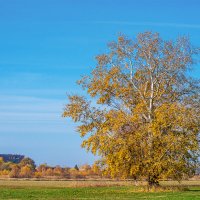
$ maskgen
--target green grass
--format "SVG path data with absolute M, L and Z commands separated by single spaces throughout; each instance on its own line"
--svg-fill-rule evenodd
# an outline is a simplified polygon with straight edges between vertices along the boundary
M 179 200 L 193 200 L 200 199 L 200 182 L 184 182 L 183 185 L 187 185 L 188 190 L 186 191 L 150 192 L 145 192 L 143 187 L 137 187 L 133 185 L 129 182 L 103 182 L 97 186 L 97 183 L 102 181 L 85 181 L 80 182 L 72 181 L 0 181 L 0 199 L 25 200 L 25 199 L 44 200 L 50 200 L 81 199 L 91 199 L 102 200 L 106 199 L 110 200 L 117 199 L 121 200 L 126 199 L 134 199 L 132 200 L 141 199 L 146 199 Z M 177 182 L 163 182 L 162 184 L 166 186 L 172 185 L 173 186 L 177 186 Z

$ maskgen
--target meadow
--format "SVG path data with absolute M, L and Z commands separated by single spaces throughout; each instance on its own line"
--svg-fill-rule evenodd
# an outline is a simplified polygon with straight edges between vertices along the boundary
M 200 181 L 184 181 L 180 184 L 176 182 L 172 181 L 165 181 L 160 183 L 164 188 L 168 188 L 164 192 L 163 190 L 151 191 L 147 191 L 147 188 L 143 182 L 140 186 L 135 186 L 133 182 L 127 181 L 88 181 L 44 181 L 22 180 L 0 180 L 0 199 L 26 200 L 27 199 L 50 200 L 57 199 L 55 200 L 76 199 L 93 199 L 100 200 L 106 199 L 110 200 L 115 199 L 145 199 L 180 200 L 191 200 L 200 199 Z

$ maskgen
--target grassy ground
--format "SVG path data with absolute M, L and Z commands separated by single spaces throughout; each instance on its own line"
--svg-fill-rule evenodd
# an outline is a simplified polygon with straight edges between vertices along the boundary
M 143 187 L 138 186 L 134 186 L 132 182 L 102 181 L 39 181 L 16 181 L 0 180 L 0 199 L 11 199 L 16 200 L 18 199 L 23 200 L 28 199 L 49 200 L 82 199 L 91 199 L 102 200 L 106 199 L 110 200 L 115 199 L 134 199 L 132 200 L 141 199 L 147 199 L 178 200 L 191 200 L 200 199 L 200 181 L 191 181 L 183 182 L 181 186 L 178 187 L 183 187 L 187 189 L 186 191 L 168 191 L 146 192 Z M 179 184 L 176 182 L 162 182 L 161 184 L 165 186 L 171 186 L 175 187 Z

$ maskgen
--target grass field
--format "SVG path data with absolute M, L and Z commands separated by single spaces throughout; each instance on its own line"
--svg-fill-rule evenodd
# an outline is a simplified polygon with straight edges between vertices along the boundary
M 24 200 L 26 199 L 49 200 L 82 199 L 94 199 L 101 200 L 106 199 L 110 200 L 115 199 L 145 199 L 180 200 L 191 200 L 200 199 L 200 181 L 190 181 L 184 182 L 180 185 L 176 182 L 169 181 L 160 183 L 164 186 L 180 187 L 185 188 L 185 191 L 178 191 L 176 190 L 172 191 L 148 192 L 141 186 L 134 186 L 134 184 L 130 182 L 120 181 L 121 182 L 113 181 L 28 181 L 0 180 L 0 199 L 11 199 L 16 200 L 20 199 Z

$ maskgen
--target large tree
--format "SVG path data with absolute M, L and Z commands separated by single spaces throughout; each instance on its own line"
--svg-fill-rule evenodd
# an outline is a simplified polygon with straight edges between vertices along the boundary
M 158 33 L 145 32 L 137 35 L 137 39 L 131 40 L 124 36 L 119 36 L 117 42 L 112 42 L 108 45 L 109 51 L 96 57 L 97 65 L 89 76 L 83 77 L 78 83 L 86 90 L 89 95 L 87 98 L 79 95 L 68 95 L 69 101 L 65 108 L 63 115 L 65 117 L 70 117 L 79 124 L 77 129 L 81 136 L 85 138 L 82 145 L 93 153 L 100 155 L 103 167 L 112 177 L 135 178 L 147 177 L 149 185 L 157 185 L 160 178 L 169 177 L 173 179 L 179 180 L 186 176 L 193 175 L 198 164 L 199 148 L 200 113 L 199 104 L 199 82 L 188 75 L 194 64 L 194 59 L 198 53 L 198 49 L 193 47 L 187 37 L 180 37 L 174 41 L 170 40 L 163 40 Z

